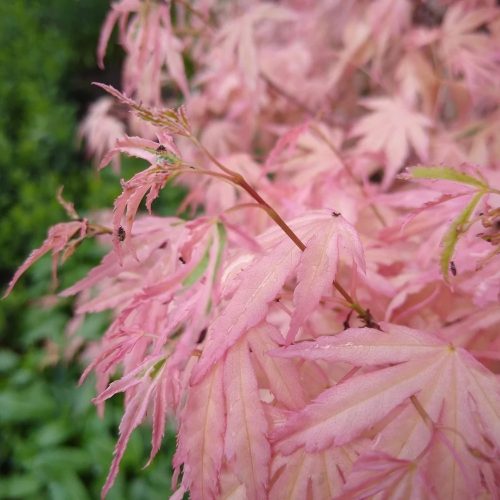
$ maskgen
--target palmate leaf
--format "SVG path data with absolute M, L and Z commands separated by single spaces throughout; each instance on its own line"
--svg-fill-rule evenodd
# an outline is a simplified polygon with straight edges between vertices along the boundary
M 331 449 L 315 453 L 308 453 L 303 449 L 295 451 L 291 456 L 275 455 L 272 465 L 273 480 L 269 495 L 270 500 L 301 500 L 305 498 L 322 499 L 337 498 L 342 488 L 343 482 L 343 477 L 347 476 L 357 455 L 351 446 Z
M 252 330 L 248 336 L 251 349 L 253 354 L 265 377 L 265 387 L 268 387 L 279 405 L 291 410 L 297 410 L 305 406 L 307 399 L 303 386 L 301 384 L 301 374 L 296 364 L 290 359 L 285 359 L 269 356 L 268 353 L 274 349 L 278 348 L 283 341 L 283 337 L 277 328 L 269 324 L 262 324 Z M 261 380 L 261 389 L 263 383 Z
M 325 224 L 324 230 L 314 236 L 308 241 L 297 270 L 298 285 L 295 289 L 293 299 L 295 309 L 291 319 L 289 331 L 286 339 L 288 344 L 294 340 L 299 329 L 309 315 L 318 305 L 322 295 L 330 288 L 337 271 L 337 267 L 341 253 L 352 256 L 353 261 L 360 270 L 365 271 L 365 265 L 361 241 L 355 229 L 339 214 L 334 214 L 329 224 Z
M 352 131 L 352 135 L 361 137 L 359 145 L 362 150 L 372 152 L 384 151 L 387 161 L 383 184 L 388 187 L 408 156 L 410 148 L 414 149 L 423 162 L 427 158 L 429 146 L 429 134 L 428 130 L 432 125 L 431 120 L 426 116 L 409 107 L 402 99 L 395 97 L 373 97 L 362 100 L 361 104 L 372 111 L 357 122 Z
M 185 108 L 181 106 L 175 109 L 165 108 L 159 109 L 148 107 L 136 102 L 110 85 L 94 82 L 95 85 L 100 87 L 127 106 L 141 119 L 163 129 L 164 131 L 174 135 L 181 135 L 189 137 L 191 134 L 191 128 L 186 113 Z
M 355 498 L 368 498 L 383 492 L 385 497 L 398 498 L 435 498 L 426 483 L 425 478 L 421 476 L 412 461 L 394 458 L 384 453 L 376 452 L 367 452 L 356 463 L 341 494 L 335 500 L 349 500 Z
M 316 452 L 348 443 L 383 421 L 383 427 L 376 441 L 376 450 L 399 459 L 411 460 L 429 477 L 429 487 L 443 491 L 443 483 L 447 483 L 442 498 L 470 498 L 484 491 L 493 492 L 494 459 L 490 458 L 500 446 L 500 393 L 495 375 L 487 370 L 466 351 L 452 346 L 429 334 L 398 326 L 382 325 L 388 333 L 370 329 L 351 329 L 337 335 L 295 345 L 275 353 L 280 356 L 335 362 L 347 362 L 360 367 L 382 367 L 350 378 L 328 389 L 302 410 L 296 413 L 273 434 L 276 449 L 287 455 L 303 447 L 308 452 Z M 416 395 L 427 416 L 434 424 L 434 431 L 409 401 L 411 395 Z M 393 418 L 388 420 L 388 415 L 397 408 L 401 411 Z M 482 477 L 491 478 L 483 485 Z
M 271 449 L 268 439 L 268 425 L 260 398 L 258 385 L 246 338 L 242 338 L 227 353 L 223 363 L 216 365 L 202 381 L 189 389 L 189 396 L 182 418 L 178 449 L 175 459 L 176 468 L 183 464 L 183 488 L 189 489 L 194 498 L 213 499 L 220 497 L 221 477 L 224 467 L 231 472 L 245 491 L 245 498 L 258 500 L 265 497 L 268 486 Z
M 191 382 L 195 384 L 201 381 L 212 365 L 219 361 L 228 349 L 233 345 L 250 329 L 258 324 L 265 318 L 270 304 L 278 295 L 286 282 L 296 269 L 298 275 L 297 298 L 293 297 L 296 308 L 292 321 L 291 332 L 287 340 L 292 341 L 298 328 L 317 305 L 322 295 L 331 285 L 340 255 L 343 254 L 359 268 L 364 269 L 364 259 L 361 243 L 355 229 L 337 213 L 325 210 L 314 211 L 290 221 L 290 226 L 303 241 L 307 241 L 308 245 L 303 253 L 299 249 L 280 229 L 273 228 L 259 237 L 259 242 L 266 251 L 261 255 L 255 256 L 250 264 L 237 277 L 244 285 L 237 288 L 220 313 L 208 328 L 207 339 L 201 358 L 194 368 Z M 322 237 L 314 238 L 315 234 L 322 234 Z

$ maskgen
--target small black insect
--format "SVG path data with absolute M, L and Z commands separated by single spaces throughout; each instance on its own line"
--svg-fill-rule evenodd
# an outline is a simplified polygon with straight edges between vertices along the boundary
M 185 264 L 186 263 L 185 259 L 181 256 L 180 255 L 179 260 L 182 264 Z
M 166 150 L 165 146 L 164 146 L 160 144 L 157 148 L 156 150 L 157 152 L 161 152 L 166 151 Z
M 123 227 L 121 226 L 120 225 L 117 232 L 117 236 L 120 242 L 122 242 L 124 241 L 126 237 L 126 233 Z
M 332 211 L 332 216 L 337 217 L 339 217 L 341 215 L 340 212 L 338 212 Z
M 197 342 L 199 344 L 203 342 L 206 336 L 207 332 L 207 328 L 204 328 L 200 333 Z
M 453 260 L 452 262 L 451 260 L 450 265 L 450 270 L 453 276 L 456 276 L 457 272 L 456 266 Z
M 380 184 L 383 182 L 384 174 L 384 169 L 380 168 L 376 170 L 371 174 L 370 175 L 368 179 L 370 183 L 375 184 Z
M 349 329 L 350 327 L 350 319 L 353 312 L 352 309 L 348 314 L 346 318 L 343 323 L 344 330 L 345 329 Z

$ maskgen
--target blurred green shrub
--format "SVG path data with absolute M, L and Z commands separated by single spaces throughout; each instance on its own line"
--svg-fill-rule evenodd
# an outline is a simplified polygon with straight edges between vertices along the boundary
M 82 204 L 89 189 L 89 175 L 91 168 L 83 159 L 75 144 L 76 116 L 82 114 L 92 94 L 90 79 L 95 63 L 95 47 L 100 25 L 107 8 L 106 2 L 95 0 L 11 0 L 0 3 L 0 180 L 0 210 L 2 214 L 0 237 L 0 276 L 5 280 L 21 261 L 27 249 L 42 240 L 48 226 L 62 218 L 63 214 L 55 199 L 54 193 L 61 182 L 65 183 L 67 195 Z M 87 93 L 82 92 L 82 88 L 88 88 Z
M 65 219 L 65 214 L 54 197 L 58 186 L 64 184 L 66 198 L 73 201 L 81 213 L 91 208 L 109 207 L 119 191 L 119 181 L 110 170 L 98 176 L 76 146 L 75 135 L 78 120 L 100 91 L 89 84 L 95 79 L 113 83 L 120 63 L 118 51 L 111 51 L 107 72 L 104 76 L 95 69 L 95 48 L 101 23 L 110 5 L 101 0 L 10 0 L 0 2 L 0 276 L 2 292 L 16 268 L 33 248 L 41 244 L 50 225 Z M 0 499 L 92 499 L 98 497 L 109 467 L 122 410 L 120 399 L 108 403 L 104 420 L 100 420 L 90 402 L 94 392 L 91 380 L 77 389 L 76 384 L 82 368 L 76 361 L 49 363 L 47 345 L 62 350 L 65 344 L 64 327 L 71 315 L 71 301 L 66 299 L 53 308 L 46 308 L 39 300 L 50 288 L 50 258 L 44 258 L 20 282 L 8 300 L 0 304 Z M 137 473 L 148 460 L 150 429 L 140 429 L 135 433 L 122 463 L 120 475 L 110 494 L 109 499 L 154 499 L 167 497 L 170 480 L 170 455 L 174 450 L 173 434 L 167 435 L 169 452 L 160 453 L 148 469 Z M 102 257 L 102 250 L 89 241 L 80 248 L 61 273 L 63 287 L 83 276 Z M 108 319 L 105 315 L 85 324 L 81 333 L 89 340 L 102 334 Z M 160 204 L 160 212 L 169 212 L 179 199 L 179 191 L 170 191 Z M 125 162 L 125 176 L 135 168 L 133 163 Z

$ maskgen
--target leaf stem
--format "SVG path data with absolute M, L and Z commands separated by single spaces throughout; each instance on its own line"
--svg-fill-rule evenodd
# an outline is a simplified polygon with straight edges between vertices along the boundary
M 306 245 L 302 241 L 272 206 L 268 204 L 250 184 L 246 180 L 241 174 L 222 164 L 195 136 L 191 135 L 189 137 L 219 169 L 225 173 L 223 174 L 200 169 L 192 170 L 190 169 L 186 171 L 203 173 L 228 180 L 232 182 L 243 189 L 266 211 L 269 216 L 283 231 L 302 252 L 306 249 Z M 356 301 L 351 296 L 342 285 L 333 279 L 333 285 L 346 301 L 348 306 L 358 313 L 360 319 L 369 327 L 380 329 L 380 327 L 374 320 L 369 310 L 364 308 Z

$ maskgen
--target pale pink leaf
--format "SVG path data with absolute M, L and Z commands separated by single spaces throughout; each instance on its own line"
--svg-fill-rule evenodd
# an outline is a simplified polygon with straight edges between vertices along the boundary
M 301 382 L 301 375 L 296 365 L 293 361 L 272 356 L 269 353 L 277 348 L 284 340 L 278 330 L 270 324 L 263 324 L 251 330 L 248 335 L 248 342 L 257 361 L 266 376 L 268 385 L 276 400 L 287 408 L 293 410 L 297 410 L 303 407 L 307 403 L 306 395 Z
M 355 229 L 339 214 L 334 214 L 329 222 L 325 224 L 323 230 L 310 239 L 302 256 L 297 271 L 298 284 L 295 289 L 293 300 L 295 306 L 286 340 L 288 344 L 293 341 L 298 331 L 308 316 L 317 306 L 321 298 L 332 286 L 341 252 L 345 250 L 346 258 L 350 257 L 353 263 L 355 262 L 361 270 L 365 271 L 365 265 L 361 241 Z
M 400 363 L 411 359 L 417 356 L 425 356 L 433 353 L 442 343 L 435 337 L 421 332 L 400 327 L 393 328 L 389 325 L 382 323 L 382 328 L 388 332 L 367 328 L 352 328 L 335 335 L 319 337 L 313 341 L 304 341 L 288 347 L 273 351 L 271 355 L 290 358 L 296 357 L 313 360 L 322 360 L 348 362 L 356 366 L 364 366 Z
M 267 313 L 269 304 L 278 294 L 289 275 L 296 266 L 300 256 L 300 250 L 290 242 L 286 241 L 248 267 L 241 276 L 246 286 L 239 287 L 225 308 L 216 318 L 210 326 L 207 335 L 207 341 L 200 360 L 193 370 L 192 384 L 199 383 L 208 371 L 241 336 L 250 328 L 262 321 Z
M 222 464 L 224 449 L 224 438 L 226 426 L 226 413 L 223 389 L 223 365 L 216 365 L 203 379 L 200 383 L 189 388 L 188 399 L 181 420 L 178 441 L 178 447 L 174 460 L 176 468 L 183 464 L 183 486 L 190 491 L 192 497 L 204 500 L 218 498 L 219 486 L 219 475 Z
M 17 270 L 9 283 L 8 287 L 2 298 L 5 298 L 10 294 L 15 285 L 22 275 L 26 272 L 29 267 L 47 253 L 51 251 L 53 258 L 53 269 L 57 268 L 57 256 L 62 253 L 69 241 L 79 232 L 82 238 L 87 230 L 87 220 L 82 221 L 73 221 L 65 223 L 61 223 L 54 226 L 49 230 L 46 238 L 41 247 L 32 251 L 28 257 L 24 262 Z
M 292 416 L 288 422 L 274 433 L 275 446 L 281 453 L 288 454 L 302 446 L 308 451 L 321 451 L 332 445 L 339 446 L 347 443 L 357 437 L 364 431 L 377 423 L 395 408 L 416 393 L 436 375 L 444 358 L 444 353 L 439 351 L 432 356 L 429 356 L 425 364 L 418 360 L 405 363 L 351 378 L 325 391 L 309 405 Z
M 349 473 L 356 456 L 352 449 L 346 447 L 329 449 L 321 452 L 313 453 L 307 452 L 303 449 L 296 450 L 291 456 L 275 455 L 272 465 L 272 484 L 269 494 L 270 500 L 302 500 L 310 495 L 316 499 L 336 498 L 340 492 L 345 478 Z
M 104 499 L 112 486 L 118 473 L 120 463 L 126 448 L 126 446 L 133 431 L 144 419 L 149 403 L 150 396 L 154 389 L 154 385 L 148 380 L 142 380 L 143 388 L 139 388 L 131 401 L 129 401 L 119 427 L 119 432 L 120 436 L 114 450 L 114 457 L 105 483 L 102 490 L 101 497 Z
M 299 138 L 309 127 L 310 124 L 308 120 L 307 122 L 291 128 L 286 133 L 279 137 L 279 138 L 269 153 L 266 159 L 264 167 L 267 170 L 274 165 L 277 158 L 281 155 L 287 150 L 295 148 L 296 145 Z
M 269 478 L 270 446 L 267 437 L 267 423 L 260 400 L 257 383 L 250 357 L 249 348 L 246 340 L 242 339 L 228 351 L 224 365 L 224 388 L 227 410 L 227 428 L 224 448 L 226 457 L 228 461 L 234 469 L 236 475 L 246 488 L 246 498 L 257 500 L 265 497 Z
M 380 452 L 372 452 L 368 451 L 356 462 L 341 495 L 335 498 L 342 500 L 350 500 L 354 498 L 367 498 L 390 491 L 394 498 L 420 498 L 437 499 L 436 495 L 432 492 L 429 484 L 425 485 L 426 481 L 414 462 L 395 458 Z
M 424 115 L 411 109 L 400 98 L 382 97 L 365 99 L 361 102 L 364 106 L 370 109 L 371 113 L 361 118 L 354 127 L 352 131 L 352 136 L 361 136 L 359 147 L 368 152 L 384 151 L 387 161 L 383 185 L 388 187 L 402 166 L 412 147 L 423 162 L 427 159 L 429 147 L 429 135 L 428 130 L 431 125 L 430 119 Z

